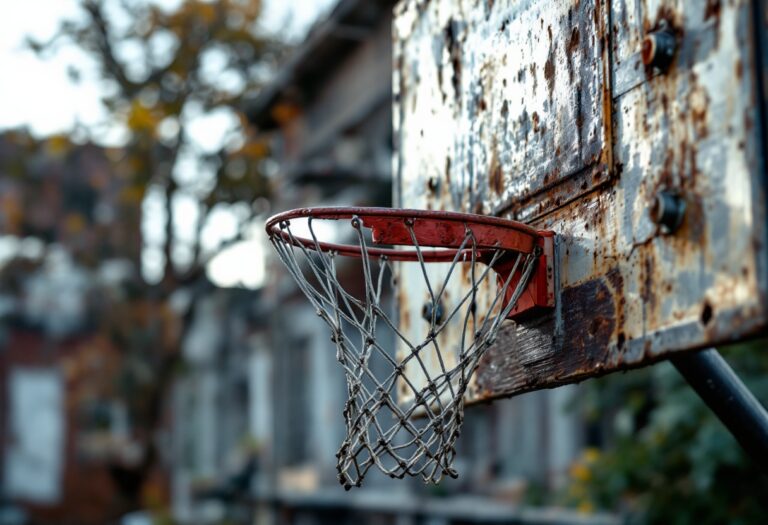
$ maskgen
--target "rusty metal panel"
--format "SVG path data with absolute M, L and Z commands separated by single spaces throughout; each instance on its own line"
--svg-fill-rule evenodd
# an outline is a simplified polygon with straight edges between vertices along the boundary
M 403 158 L 426 163 L 423 170 L 408 171 L 409 196 L 421 195 L 428 207 L 483 213 L 498 213 L 515 205 L 517 218 L 529 218 L 588 191 L 606 177 L 610 143 L 606 138 L 609 132 L 606 31 L 607 17 L 603 3 L 553 0 L 541 1 L 484 2 L 460 1 L 407 2 L 401 5 L 395 27 L 397 79 L 401 99 L 398 112 Z M 559 191 L 541 192 L 558 187 Z
M 409 0 L 397 6 L 395 24 L 395 56 L 396 202 L 403 207 L 468 211 L 524 219 L 539 228 L 557 231 L 557 305 L 551 313 L 516 325 L 509 323 L 479 369 L 471 398 L 481 400 L 562 384 L 620 369 L 641 366 L 680 351 L 741 339 L 762 331 L 766 325 L 766 236 L 764 146 L 760 138 L 762 95 L 758 87 L 760 22 L 752 2 L 622 0 L 529 2 L 509 0 Z M 674 33 L 679 46 L 668 72 L 664 73 L 643 65 L 640 52 L 644 36 L 661 27 Z M 399 300 L 401 325 L 417 330 L 424 297 L 423 278 L 401 266 Z M 653 220 L 654 203 L 662 191 L 686 204 L 680 228 L 670 233 Z

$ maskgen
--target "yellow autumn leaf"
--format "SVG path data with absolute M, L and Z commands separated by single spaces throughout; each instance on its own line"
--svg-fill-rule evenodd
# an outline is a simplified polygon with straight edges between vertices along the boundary
M 47 152 L 52 156 L 60 156 L 64 154 L 68 151 L 70 145 L 70 141 L 66 135 L 59 134 L 49 137 L 47 141 L 46 140 Z
M 216 12 L 216 8 L 213 4 L 205 3 L 197 3 L 193 4 L 196 8 L 197 13 L 203 20 L 209 24 L 213 23 L 215 21 L 217 13 Z
M 246 143 L 236 154 L 248 157 L 252 159 L 260 159 L 266 157 L 269 151 L 268 145 L 263 141 L 257 140 L 253 140 Z
M 134 204 L 139 203 L 143 200 L 145 191 L 143 186 L 134 185 L 123 188 L 120 193 L 120 201 L 125 204 Z
M 297 105 L 289 103 L 280 103 L 275 105 L 272 111 L 272 116 L 277 123 L 281 124 L 285 124 L 297 117 L 300 113 L 300 109 Z
M 596 463 L 600 458 L 600 450 L 594 447 L 590 447 L 585 449 L 583 453 L 583 458 L 586 463 L 591 464 Z
M 578 462 L 573 464 L 570 468 L 570 476 L 574 479 L 581 482 L 585 482 L 590 480 L 592 476 L 592 473 L 589 467 L 583 463 Z
M 134 100 L 131 105 L 127 118 L 127 123 L 130 129 L 134 131 L 154 133 L 160 119 L 148 108 L 143 105 L 138 101 Z
M 4 221 L 4 234 L 17 234 L 21 231 L 25 216 L 25 211 L 19 199 L 18 195 L 9 192 L 4 195 L 0 196 L 0 207 Z
M 76 234 L 82 232 L 85 228 L 87 224 L 85 218 L 81 214 L 72 212 L 66 215 L 64 222 L 64 228 L 66 232 L 72 234 Z

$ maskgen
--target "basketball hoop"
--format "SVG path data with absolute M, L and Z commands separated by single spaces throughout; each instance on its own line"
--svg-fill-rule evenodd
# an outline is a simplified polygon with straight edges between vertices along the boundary
M 518 222 L 487 216 L 457 213 L 381 208 L 304 208 L 281 213 L 267 220 L 266 231 L 279 257 L 319 315 L 329 326 L 347 382 L 348 399 L 344 411 L 347 434 L 336 456 L 339 480 L 346 489 L 359 485 L 373 464 L 390 477 L 419 476 L 426 482 L 438 483 L 444 476 L 458 476 L 452 465 L 463 416 L 465 394 L 475 369 L 506 319 L 518 319 L 538 309 L 553 306 L 553 232 L 539 231 Z M 400 329 L 387 304 L 397 278 L 392 263 L 419 265 L 429 296 L 423 312 L 425 325 L 417 337 Z M 318 221 L 333 221 L 345 229 L 355 244 L 340 244 L 319 239 L 315 226 Z M 452 279 L 469 279 L 469 289 L 447 309 L 443 300 Z M 439 339 L 446 326 L 458 324 L 462 334 L 456 348 L 442 348 Z M 438 282 L 431 282 L 427 266 L 441 263 L 446 266 L 445 277 Z M 439 360 L 439 373 L 430 373 L 424 363 L 428 355 Z M 492 297 L 479 297 L 480 288 L 496 279 Z M 398 356 L 385 342 L 385 333 L 405 350 Z M 350 291 L 362 278 L 363 288 L 358 294 Z M 464 271 L 453 271 L 461 265 Z

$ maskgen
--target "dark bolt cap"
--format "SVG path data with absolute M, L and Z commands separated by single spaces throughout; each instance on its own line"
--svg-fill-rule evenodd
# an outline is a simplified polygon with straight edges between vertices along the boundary
M 431 301 L 427 301 L 424 305 L 422 309 L 422 318 L 428 322 L 432 322 L 433 313 L 435 318 L 435 324 L 438 325 L 442 322 L 444 311 L 442 304 L 438 302 L 436 308 Z
M 668 234 L 674 233 L 681 226 L 685 214 L 686 206 L 685 200 L 679 195 L 666 189 L 658 193 L 655 198 L 650 211 L 651 217 L 654 222 L 659 225 L 663 233 Z
M 669 29 L 662 29 L 647 34 L 643 40 L 641 50 L 641 58 L 644 65 L 655 68 L 661 72 L 666 72 L 671 64 L 674 58 L 677 46 L 676 36 Z

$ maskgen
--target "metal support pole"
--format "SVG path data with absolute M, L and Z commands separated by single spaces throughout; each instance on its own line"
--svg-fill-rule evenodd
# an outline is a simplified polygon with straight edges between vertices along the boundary
M 716 349 L 708 349 L 697 352 L 683 353 L 670 359 L 678 371 L 739 442 L 755 463 L 768 473 L 768 413 L 717 351 Z

